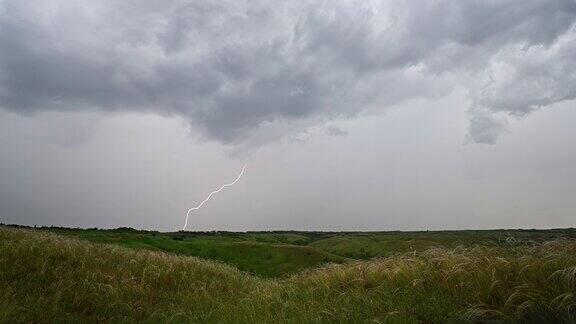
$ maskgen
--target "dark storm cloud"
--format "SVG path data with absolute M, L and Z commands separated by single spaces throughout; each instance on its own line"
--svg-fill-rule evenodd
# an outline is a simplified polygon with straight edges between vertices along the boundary
M 500 113 L 521 116 L 559 101 L 575 98 L 576 78 L 575 32 L 576 4 L 573 0 L 421 1 L 398 4 L 395 0 L 366 3 L 329 2 L 291 3 L 264 1 L 222 1 L 205 4 L 188 1 L 52 1 L 39 3 L 7 1 L 0 3 L 0 107 L 23 113 L 47 110 L 81 110 L 86 109 L 143 111 L 182 116 L 209 137 L 227 143 L 245 141 L 265 124 L 356 115 L 363 111 L 380 109 L 409 99 L 438 96 L 458 85 L 469 89 L 472 106 L 470 136 L 473 141 L 492 143 L 504 127 L 490 115 Z

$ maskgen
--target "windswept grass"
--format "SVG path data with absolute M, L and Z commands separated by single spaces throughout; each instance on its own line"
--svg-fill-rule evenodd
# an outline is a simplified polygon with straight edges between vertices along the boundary
M 205 235 L 194 233 L 172 233 L 140 232 L 132 229 L 98 230 L 66 229 L 59 228 L 50 230 L 60 234 L 93 242 L 108 243 L 116 244 L 135 249 L 145 249 L 155 251 L 162 251 L 185 256 L 192 256 L 221 261 L 235 266 L 240 269 L 262 277 L 278 277 L 297 272 L 305 268 L 315 267 L 329 263 L 343 263 L 348 258 L 338 255 L 332 254 L 321 249 L 303 245 L 310 239 L 306 236 L 294 234 L 250 233 L 227 233 L 212 235 Z
M 99 322 L 103 321 L 130 322 L 138 321 L 163 322 L 395 322 L 403 323 L 494 322 L 572 323 L 576 321 L 576 241 L 563 239 L 526 246 L 486 246 L 446 248 L 436 248 L 368 261 L 359 261 L 307 270 L 281 279 L 265 279 L 252 276 L 222 263 L 152 251 L 132 250 L 112 245 L 94 244 L 39 231 L 4 228 L 0 226 L 0 322 Z

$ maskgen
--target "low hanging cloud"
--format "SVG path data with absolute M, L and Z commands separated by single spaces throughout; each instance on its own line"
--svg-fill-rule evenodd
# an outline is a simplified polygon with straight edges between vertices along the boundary
M 40 111 L 124 110 L 181 116 L 208 138 L 225 143 L 260 143 L 282 136 L 282 130 L 262 140 L 262 129 L 267 134 L 275 125 L 289 132 L 298 130 L 286 124 L 305 125 L 337 118 L 350 118 L 365 112 L 379 111 L 411 99 L 440 97 L 458 86 L 467 89 L 470 97 L 470 119 L 469 138 L 476 142 L 493 143 L 506 125 L 494 115 L 522 116 L 560 101 L 576 99 L 576 3 L 572 0 L 508 0 L 468 1 L 429 0 L 409 2 L 388 1 L 352 2 L 215 1 L 204 3 L 189 1 L 118 1 L 50 0 L 39 2 L 0 1 L 0 108 L 28 114 Z

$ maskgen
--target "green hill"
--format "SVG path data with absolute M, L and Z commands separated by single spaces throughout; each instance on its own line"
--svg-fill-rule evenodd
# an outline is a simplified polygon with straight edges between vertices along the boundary
M 354 260 L 365 260 L 417 251 L 421 252 L 431 248 L 454 248 L 460 246 L 472 247 L 478 245 L 491 246 L 527 245 L 556 239 L 560 237 L 576 238 L 576 229 L 540 230 L 489 230 L 398 232 L 249 232 L 187 232 L 165 233 L 137 230 L 129 228 L 121 228 L 109 230 L 57 228 L 41 228 L 60 234 L 94 242 L 117 244 L 134 249 L 146 249 L 221 261 L 235 266 L 240 269 L 262 277 L 279 277 L 289 275 L 308 268 L 312 268 L 332 263 L 341 263 Z
M 570 323 L 576 321 L 576 241 L 566 239 L 534 244 L 499 246 L 484 246 L 429 249 L 423 252 L 400 254 L 369 261 L 355 261 L 306 270 L 280 279 L 259 278 L 219 262 L 153 251 L 130 249 L 113 244 L 90 243 L 43 231 L 0 227 L 0 322 L 135 322 L 258 322 L 370 322 L 374 323 L 395 322 L 405 323 L 496 322 Z
M 50 230 L 60 234 L 94 242 L 118 244 L 129 248 L 168 252 L 181 255 L 194 256 L 221 261 L 233 265 L 242 270 L 264 277 L 275 277 L 290 274 L 308 268 L 330 263 L 343 263 L 347 258 L 310 246 L 298 245 L 307 243 L 310 239 L 306 236 L 297 234 L 265 233 L 161 233 L 141 231 L 130 229 L 102 230 L 90 230 L 54 228 Z

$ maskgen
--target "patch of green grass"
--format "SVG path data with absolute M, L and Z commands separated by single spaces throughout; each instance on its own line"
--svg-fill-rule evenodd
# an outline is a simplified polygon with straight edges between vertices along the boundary
M 444 246 L 441 244 L 430 240 L 420 239 L 399 238 L 395 236 L 367 235 L 354 234 L 352 235 L 339 235 L 311 243 L 311 246 L 338 255 L 343 255 L 350 258 L 363 259 L 369 259 L 375 257 L 387 256 L 396 253 L 403 253 L 411 251 L 423 251 L 430 248 Z
M 346 259 L 311 247 L 294 245 L 270 245 L 246 241 L 220 246 L 215 250 L 216 258 L 217 259 L 236 266 L 240 269 L 248 271 L 251 273 L 266 277 L 274 277 L 283 274 L 287 274 L 294 273 L 303 269 L 309 268 L 328 263 L 342 263 Z
M 258 278 L 220 262 L 139 249 L 129 249 L 117 245 L 86 242 L 47 232 L 0 227 L 0 322 L 203 322 L 224 323 L 317 322 L 478 323 L 501 322 L 516 323 L 572 323 L 576 321 L 576 240 L 564 239 L 534 244 L 517 244 L 446 248 L 434 248 L 421 252 L 394 255 L 369 261 L 356 261 L 310 269 L 279 279 Z M 248 241 L 228 243 L 245 248 L 262 244 Z M 309 249 L 301 246 L 292 246 L 296 249 Z

